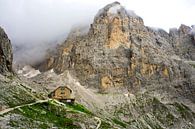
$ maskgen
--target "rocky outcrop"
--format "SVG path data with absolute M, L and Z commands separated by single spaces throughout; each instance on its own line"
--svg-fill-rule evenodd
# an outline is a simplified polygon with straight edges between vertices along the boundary
M 192 31 L 193 28 L 190 27 L 182 24 L 179 28 L 180 29 L 170 29 L 170 42 L 171 42 L 173 47 L 176 54 L 182 58 L 188 60 L 195 60 L 195 45 L 194 34 L 192 33 L 193 29 Z
M 2 28 L 0 26 L 0 74 L 5 75 L 6 75 L 11 72 L 12 72 L 12 62 L 13 58 L 12 47 L 9 39 L 8 38 L 8 37 Z
M 180 59 L 180 52 L 176 53 L 174 48 L 176 40 L 178 39 L 171 35 L 184 35 L 189 31 L 187 27 L 182 27 L 177 31 L 168 33 L 160 29 L 156 30 L 145 26 L 142 18 L 131 12 L 129 12 L 117 2 L 115 2 L 106 6 L 98 12 L 87 34 L 80 34 L 72 36 L 70 35 L 64 43 L 58 48 L 59 50 L 56 57 L 50 57 L 45 66 L 51 66 L 48 68 L 54 68 L 55 73 L 61 73 L 67 70 L 72 71 L 83 85 L 98 88 L 101 92 L 118 91 L 124 91 L 134 92 L 141 88 L 146 88 L 146 89 L 152 85 L 152 88 L 160 90 L 161 88 L 171 92 L 170 87 L 172 85 L 172 92 L 181 94 L 193 100 L 195 93 L 195 89 L 190 79 L 191 77 L 191 67 Z M 191 42 L 188 35 L 187 35 L 185 42 Z M 177 90 L 174 86 L 179 87 Z M 181 85 L 187 83 L 187 85 Z

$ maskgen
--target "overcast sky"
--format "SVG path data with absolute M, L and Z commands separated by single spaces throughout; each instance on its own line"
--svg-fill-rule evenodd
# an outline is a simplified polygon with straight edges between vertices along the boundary
M 94 17 L 98 10 L 104 6 L 109 3 L 114 2 L 113 0 L 0 0 L 0 26 L 3 27 L 11 40 L 13 44 L 22 45 L 26 45 L 28 47 L 37 49 L 37 44 L 41 52 L 42 48 L 46 48 L 45 43 L 52 42 L 56 42 L 57 37 L 65 37 L 70 30 L 71 26 L 77 24 L 88 24 L 92 23 Z M 144 19 L 145 25 L 149 26 L 162 28 L 167 31 L 171 28 L 175 27 L 179 27 L 180 24 L 185 24 L 189 26 L 195 24 L 195 0 L 117 0 L 129 10 L 134 10 L 135 13 L 140 16 Z

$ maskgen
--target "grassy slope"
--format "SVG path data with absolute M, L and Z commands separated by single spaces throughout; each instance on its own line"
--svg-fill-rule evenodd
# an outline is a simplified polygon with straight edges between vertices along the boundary
M 8 78 L 1 76 L 0 77 L 0 89 L 1 87 L 0 94 L 0 104 L 1 106 L 12 107 L 23 104 L 35 102 L 38 99 L 44 99 L 43 95 L 40 94 L 35 92 L 25 84 L 23 83 L 17 78 L 16 77 Z
M 149 98 L 144 96 L 140 97 L 137 97 L 135 102 L 130 105 L 122 105 L 122 107 L 115 110 L 113 118 L 107 119 L 102 115 L 101 122 L 101 129 L 113 129 L 115 125 L 115 127 L 119 127 L 122 129 L 126 128 L 141 129 L 163 129 L 176 128 L 181 127 L 180 123 L 181 124 L 186 127 L 183 129 L 194 129 L 194 125 L 195 114 L 187 107 L 181 103 L 173 102 L 175 103 L 165 104 L 161 103 L 158 99 L 153 97 Z M 20 116 L 19 119 L 11 119 L 9 123 L 9 127 L 20 128 L 51 128 L 53 127 L 65 129 L 77 129 L 82 127 L 80 126 L 85 124 L 86 128 L 93 127 L 94 129 L 97 125 L 97 121 L 95 119 L 96 115 L 91 112 L 86 108 L 84 106 L 77 103 L 73 105 L 69 105 L 60 103 L 52 100 L 52 101 L 37 104 L 30 106 L 26 106 L 15 110 L 5 115 L 16 114 Z M 134 112 L 137 112 L 137 116 L 135 116 Z M 129 118 L 124 120 L 123 118 Z
M 15 110 L 5 115 L 13 114 L 17 114 L 21 116 L 23 116 L 19 119 L 14 119 L 10 120 L 9 125 L 10 127 L 19 128 L 40 128 L 44 129 L 53 127 L 65 129 L 77 129 L 81 128 L 81 125 L 85 125 L 88 129 L 91 125 L 91 127 L 95 127 L 97 126 L 97 122 L 95 119 L 95 115 L 83 106 L 79 104 L 70 105 L 57 103 L 54 101 L 48 101 L 50 102 L 45 102 L 40 104 L 36 104 L 31 106 L 26 106 Z M 101 118 L 102 123 L 100 127 L 100 128 L 105 129 L 113 129 L 113 127 L 107 122 L 102 119 Z
M 173 102 L 175 103 L 165 104 L 161 103 L 158 99 L 154 97 L 150 97 L 143 95 L 137 96 L 134 102 L 128 103 L 120 106 L 120 108 L 114 109 L 114 113 L 112 118 L 106 118 L 105 116 L 101 116 L 101 129 L 113 129 L 113 125 L 114 126 L 122 128 L 145 129 L 149 128 L 156 129 L 175 128 L 183 126 L 187 129 L 191 129 L 195 128 L 194 124 L 195 120 L 195 114 L 186 106 L 181 103 Z M 79 128 L 84 125 L 86 128 L 93 127 L 95 128 L 97 125 L 97 120 L 94 119 L 96 115 L 91 112 L 82 105 L 78 104 L 72 105 L 67 105 L 58 103 L 54 101 L 50 101 L 44 103 L 32 105 L 33 106 L 25 106 L 21 108 L 15 110 L 3 116 L 3 119 L 9 116 L 8 127 L 19 128 L 49 128 L 53 127 L 69 129 L 73 128 Z M 40 94 L 35 93 L 29 88 L 23 84 L 22 84 L 16 79 L 1 79 L 0 82 L 1 87 L 0 94 L 0 104 L 12 107 L 36 101 L 38 99 L 43 99 Z

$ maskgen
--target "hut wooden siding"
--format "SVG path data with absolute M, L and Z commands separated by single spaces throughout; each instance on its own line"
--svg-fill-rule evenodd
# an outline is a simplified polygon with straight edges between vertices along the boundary
M 75 98 L 72 98 L 72 90 L 69 88 L 65 86 L 61 86 L 59 87 L 52 92 L 49 96 L 51 98 L 59 100 L 71 100 Z

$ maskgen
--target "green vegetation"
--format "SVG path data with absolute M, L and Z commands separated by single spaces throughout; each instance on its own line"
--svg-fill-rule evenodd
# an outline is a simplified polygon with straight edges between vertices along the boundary
M 93 115 L 93 113 L 91 112 L 86 108 L 82 105 L 77 103 L 73 104 L 67 104 L 67 107 L 71 108 L 71 109 L 85 113 L 91 115 Z
M 69 129 L 74 129 L 74 128 L 78 129 L 79 127 L 77 126 L 72 122 L 77 121 L 71 118 L 66 117 L 66 109 L 62 108 L 59 106 L 53 105 L 49 103 L 45 102 L 45 103 L 22 107 L 21 109 L 16 111 L 17 112 L 18 112 L 24 116 L 28 118 L 30 118 L 37 121 L 43 122 L 43 124 L 40 125 L 42 129 L 43 128 L 47 128 L 47 124 L 44 123 L 53 123 L 55 125 L 53 126 Z
M 48 129 L 50 127 L 46 124 L 44 123 L 39 126 L 41 129 Z
M 77 103 L 73 104 L 69 104 L 61 103 L 55 100 L 50 100 L 47 102 L 39 103 L 34 105 L 26 106 L 16 109 L 8 113 L 20 115 L 22 117 L 17 117 L 20 119 L 11 119 L 9 125 L 12 127 L 21 128 L 25 127 L 26 128 L 37 128 L 46 129 L 54 127 L 54 128 L 65 129 L 77 129 L 81 128 L 79 124 L 79 123 L 88 124 L 89 121 L 85 120 L 91 119 L 93 124 L 94 122 L 96 127 L 96 124 L 95 115 L 82 105 Z M 112 125 L 108 122 L 110 120 L 101 119 L 101 122 L 100 129 L 113 129 Z M 122 123 L 122 122 L 115 120 L 122 127 L 127 126 Z
M 17 121 L 10 120 L 10 123 L 9 123 L 11 127 L 19 127 L 19 123 L 18 125 Z
M 101 129 L 113 129 L 113 127 L 108 123 L 104 121 L 102 121 L 100 128 Z
M 175 107 L 176 107 L 178 112 L 181 114 L 182 118 L 187 119 L 193 119 L 191 118 L 195 117 L 195 114 L 190 110 L 192 109 L 190 109 L 186 106 L 184 104 L 175 102 L 173 105 L 175 105 Z
M 177 118 L 175 118 L 168 108 L 156 98 L 154 98 L 153 101 L 153 113 L 154 115 L 158 120 L 159 121 L 168 127 L 173 125 L 177 120 Z
M 29 103 L 35 102 L 37 98 L 38 100 L 39 98 L 34 95 L 37 93 L 31 93 L 29 89 L 25 87 L 24 86 L 23 88 L 19 82 L 15 83 L 10 82 L 6 83 L 0 81 L 1 90 L 0 91 L 0 101 L 2 101 L 6 106 L 13 107 L 24 104 Z
M 121 126 L 122 127 L 126 128 L 127 124 L 123 122 L 118 120 L 119 119 L 114 118 L 113 121 L 114 123 Z
M 126 104 L 120 105 L 122 107 L 116 108 L 112 118 L 106 119 L 106 117 L 101 117 L 101 122 L 100 129 L 113 129 L 113 126 L 124 128 L 128 128 L 141 129 L 139 128 L 150 129 L 150 128 L 159 129 L 172 128 L 178 122 L 188 121 L 192 123 L 195 115 L 188 107 L 181 103 L 177 103 L 177 102 L 169 104 L 165 104 L 155 97 L 145 97 L 141 96 L 134 104 L 134 106 L 132 102 L 133 108 Z M 17 109 L 11 112 L 14 114 L 21 115 L 16 119 L 12 119 L 9 123 L 11 127 L 20 128 L 38 128 L 45 129 L 55 127 L 53 128 L 66 129 L 79 129 L 81 123 L 84 125 L 92 125 L 95 127 L 100 121 L 95 119 L 96 114 L 94 114 L 82 105 L 78 103 L 73 104 L 61 103 L 55 100 L 50 100 L 47 102 L 41 103 L 29 106 L 25 106 Z M 132 111 L 134 111 L 133 107 L 141 115 L 137 116 L 133 115 Z M 120 118 L 128 116 L 130 118 L 124 120 L 120 119 Z M 172 110 L 169 109 L 172 108 Z

